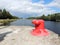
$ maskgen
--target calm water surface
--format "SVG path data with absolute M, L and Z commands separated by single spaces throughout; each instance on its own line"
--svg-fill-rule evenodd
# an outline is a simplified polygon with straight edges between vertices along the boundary
M 60 34 L 60 22 L 47 21 L 45 21 L 45 28 L 49 29 L 49 30 L 53 31 L 58 34 Z M 35 26 L 31 23 L 32 21 L 33 20 L 29 20 L 25 19 L 27 20 L 23 19 L 25 20 L 21 19 L 23 20 L 18 20 L 14 22 L 11 22 L 10 25 L 13 26 Z

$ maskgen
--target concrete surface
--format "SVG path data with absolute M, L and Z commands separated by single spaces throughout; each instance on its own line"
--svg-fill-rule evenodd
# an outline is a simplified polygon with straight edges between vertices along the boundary
M 8 26 L 10 27 L 1 28 L 0 31 L 0 45 L 60 45 L 60 40 L 58 34 L 55 33 L 49 30 L 48 30 L 50 34 L 49 36 L 34 36 L 29 32 L 33 31 L 31 30 L 35 28 L 34 27 L 28 26 Z

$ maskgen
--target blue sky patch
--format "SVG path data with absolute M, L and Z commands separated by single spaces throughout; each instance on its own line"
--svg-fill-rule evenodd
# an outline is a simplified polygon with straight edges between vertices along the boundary
M 54 0 L 43 0 L 45 5 L 46 4 L 47 4 L 53 1 Z M 42 0 L 32 0 L 32 3 L 37 3 L 41 1 Z
M 53 7 L 49 7 L 52 9 L 50 10 L 55 10 L 56 12 L 60 12 L 60 8 Z
M 32 3 L 36 3 L 40 1 L 41 0 L 32 0 Z
M 44 4 L 47 4 L 53 1 L 54 0 L 44 0 Z

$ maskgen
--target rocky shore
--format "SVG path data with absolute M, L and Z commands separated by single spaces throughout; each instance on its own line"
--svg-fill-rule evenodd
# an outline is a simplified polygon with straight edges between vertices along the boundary
M 4 27 L 0 27 L 0 45 L 60 45 L 60 36 L 59 38 L 58 34 L 55 33 L 47 29 L 47 30 L 50 34 L 47 36 L 33 36 L 31 33 L 32 29 L 34 29 L 34 27 L 28 26 L 12 26 L 6 27 L 2 26 Z

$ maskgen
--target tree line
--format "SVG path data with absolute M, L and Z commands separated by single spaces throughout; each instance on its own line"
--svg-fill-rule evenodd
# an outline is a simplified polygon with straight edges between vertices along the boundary
M 15 16 L 11 16 L 13 15 L 11 14 L 7 11 L 6 10 L 6 9 L 1 10 L 0 8 L 0 19 L 17 19 L 19 18 Z
M 43 14 L 42 16 L 36 17 L 30 17 L 26 19 L 42 19 L 48 21 L 60 21 L 60 13 L 56 13 L 54 14 L 49 14 L 46 16 Z

